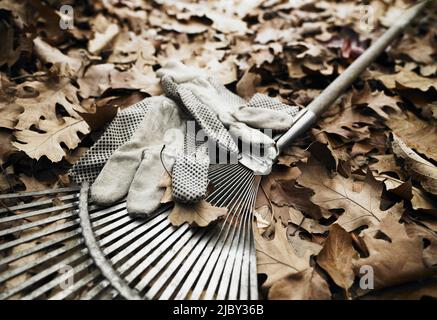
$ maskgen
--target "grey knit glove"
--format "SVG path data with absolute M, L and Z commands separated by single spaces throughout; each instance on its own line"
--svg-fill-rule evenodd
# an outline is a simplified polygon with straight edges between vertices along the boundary
M 284 131 L 291 127 L 293 121 L 293 117 L 299 110 L 295 107 L 290 107 L 264 95 L 255 95 L 249 102 L 234 94 L 201 70 L 186 66 L 179 62 L 172 61 L 156 72 L 161 79 L 162 86 L 167 95 L 176 101 L 180 102 L 194 118 L 209 138 L 221 148 L 233 154 L 237 154 L 239 150 L 234 140 L 239 139 L 246 145 L 258 145 L 272 157 L 276 155 L 275 141 L 257 129 L 272 129 L 276 131 Z M 177 159 L 173 175 L 173 180 L 186 181 L 173 186 L 173 196 L 176 200 L 185 202 L 196 201 L 205 196 L 207 183 L 200 183 L 200 177 L 205 177 L 208 169 L 205 164 L 197 165 L 191 159 Z M 201 190 L 197 187 L 195 195 L 190 195 L 189 191 L 194 189 L 195 185 L 206 186 Z M 184 177 L 177 176 L 180 172 L 190 173 Z M 183 170 L 179 170 L 179 166 L 183 166 Z
M 181 110 L 172 100 L 162 97 L 151 98 L 147 112 L 128 141 L 123 144 L 111 155 L 91 187 L 91 198 L 96 204 L 109 205 L 127 196 L 127 209 L 130 214 L 135 217 L 148 215 L 159 207 L 165 189 L 159 187 L 159 183 L 166 169 L 171 171 L 176 156 L 182 152 L 186 128 L 186 120 Z

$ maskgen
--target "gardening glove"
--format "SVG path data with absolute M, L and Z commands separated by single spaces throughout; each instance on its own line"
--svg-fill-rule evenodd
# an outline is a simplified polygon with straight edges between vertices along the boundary
M 86 181 L 91 183 L 95 180 L 109 158 L 115 151 L 130 139 L 149 110 L 152 105 L 163 99 L 162 97 L 145 98 L 137 103 L 119 112 L 111 122 L 98 140 L 94 144 L 74 165 L 69 171 L 68 174 L 72 181 L 79 183 Z
M 273 129 L 277 131 L 284 131 L 291 127 L 293 120 L 293 116 L 280 110 L 275 110 L 271 104 L 277 104 L 277 101 L 259 107 L 254 103 L 249 103 L 240 97 L 234 94 L 200 69 L 189 67 L 177 61 L 172 61 L 156 72 L 160 79 L 165 92 L 171 98 L 180 101 L 195 119 L 210 138 L 229 151 L 238 153 L 238 149 L 232 137 L 241 139 L 242 142 L 249 144 L 258 144 L 269 147 L 275 144 L 272 139 L 256 129 Z M 266 101 L 273 98 L 266 97 Z
M 103 205 L 111 204 L 127 196 L 127 210 L 131 216 L 138 217 L 146 216 L 156 210 L 164 193 L 164 189 L 159 187 L 159 183 L 165 171 L 171 169 L 177 155 L 182 151 L 186 129 L 184 115 L 175 103 L 166 97 L 158 97 L 153 100 L 149 110 L 130 139 L 115 151 L 111 156 L 94 182 L 91 187 L 91 198 L 95 203 Z
M 262 95 L 256 95 L 248 102 L 228 90 L 214 79 L 198 69 L 186 66 L 179 62 L 172 61 L 156 72 L 161 78 L 161 82 L 164 90 L 168 96 L 182 104 L 204 130 L 207 136 L 221 148 L 234 154 L 239 152 L 234 139 L 240 139 L 244 144 L 262 146 L 269 158 L 274 158 L 277 154 L 274 140 L 257 129 L 273 129 L 277 131 L 284 131 L 291 127 L 294 115 L 298 112 L 298 108 L 285 105 L 269 97 Z M 197 181 L 187 178 L 187 187 L 189 181 Z M 206 188 L 203 189 L 203 197 L 206 193 Z M 174 173 L 173 179 L 179 179 Z M 177 190 L 173 188 L 174 196 Z M 177 194 L 183 194 L 182 190 Z M 179 162 L 175 166 L 176 170 Z

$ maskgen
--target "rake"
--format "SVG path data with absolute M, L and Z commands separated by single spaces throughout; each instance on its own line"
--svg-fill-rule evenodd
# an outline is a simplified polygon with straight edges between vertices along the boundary
M 254 205 L 261 176 L 269 172 L 273 163 L 249 154 L 242 154 L 239 164 L 210 166 L 209 178 L 214 188 L 206 200 L 216 206 L 228 208 L 228 212 L 225 218 L 217 224 L 204 228 L 190 227 L 187 223 L 175 228 L 167 218 L 172 205 L 165 205 L 146 219 L 136 220 L 129 218 L 125 200 L 105 208 L 93 204 L 88 198 L 89 184 L 84 182 L 81 186 L 43 191 L 0 195 L 0 201 L 3 206 L 0 210 L 0 299 L 231 299 L 258 299 L 258 289 L 256 269 L 256 254 L 252 228 Z M 430 1 L 424 1 L 407 10 L 404 15 L 330 85 L 306 108 L 299 113 L 293 126 L 288 132 L 276 139 L 279 152 L 316 122 L 317 118 L 327 109 L 412 21 Z

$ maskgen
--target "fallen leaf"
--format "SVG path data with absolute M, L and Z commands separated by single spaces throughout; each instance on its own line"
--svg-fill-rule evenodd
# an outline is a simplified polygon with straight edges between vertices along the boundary
M 95 19 L 92 24 L 92 27 L 94 32 L 94 36 L 88 43 L 88 51 L 92 54 L 98 54 L 110 44 L 115 38 L 119 34 L 120 30 L 118 24 L 112 23 L 104 16 L 100 14 Z
M 384 119 L 388 119 L 390 115 L 383 109 L 385 108 L 389 109 L 393 112 L 400 112 L 401 110 L 398 105 L 401 101 L 399 97 L 395 96 L 394 97 L 388 96 L 382 91 L 376 91 L 372 92 L 369 86 L 367 83 L 363 90 L 356 92 L 352 100 L 353 103 L 357 105 L 367 105 L 371 109 L 378 115 Z
M 404 166 L 407 172 L 412 176 L 414 180 L 419 181 L 423 188 L 427 191 L 437 196 L 437 167 L 430 162 L 421 157 L 415 152 L 404 142 L 398 137 L 394 133 L 392 145 L 393 151 L 398 157 L 402 158 L 404 162 Z
M 437 126 L 427 122 L 415 116 L 412 112 L 406 111 L 403 115 L 393 116 L 386 122 L 388 126 L 392 131 L 396 135 L 411 148 L 421 154 L 436 161 L 437 161 L 437 148 L 435 148 L 435 141 L 437 141 Z
M 400 69 L 402 70 L 395 74 L 388 74 L 378 77 L 378 80 L 382 82 L 388 89 L 404 88 L 413 89 L 417 89 L 423 92 L 427 91 L 431 88 L 437 89 L 437 78 L 429 78 L 420 76 L 416 73 L 405 69 Z
M 161 199 L 161 203 L 168 203 L 172 201 L 173 201 L 172 194 L 173 190 L 172 189 L 172 180 L 170 175 L 166 172 L 165 172 L 161 180 L 158 185 L 160 187 L 165 189 L 164 193 Z
M 379 289 L 401 284 L 420 280 L 426 278 L 434 273 L 431 269 L 427 268 L 423 260 L 423 242 L 422 237 L 417 236 L 413 237 L 408 236 L 404 225 L 398 222 L 399 219 L 390 214 L 385 217 L 377 227 L 368 229 L 363 232 L 363 238 L 369 253 L 369 257 L 354 260 L 354 268 L 356 276 L 360 276 L 360 268 L 364 266 L 369 266 L 373 269 L 374 281 L 374 288 Z M 381 233 L 386 237 L 377 237 Z
M 18 130 L 27 130 L 34 126 L 39 129 L 43 130 L 41 127 L 41 122 L 45 121 L 46 123 L 50 122 L 52 124 L 58 121 L 60 114 L 57 108 L 61 105 L 65 114 L 61 114 L 61 116 L 67 115 L 77 120 L 82 119 L 78 112 L 87 113 L 87 110 L 80 105 L 77 95 L 77 88 L 73 86 L 69 79 L 65 78 L 59 79 L 52 79 L 46 82 L 34 81 L 22 83 L 19 89 L 23 91 L 33 92 L 33 96 L 25 97 L 19 97 L 14 101 L 25 110 L 18 116 L 18 122 L 14 128 Z
M 424 192 L 417 188 L 413 186 L 410 180 L 404 181 L 396 179 L 390 176 L 385 175 L 381 175 L 374 178 L 383 181 L 388 191 L 395 194 L 403 199 L 410 201 L 413 209 L 422 211 L 428 213 L 432 215 L 437 216 L 437 205 L 436 201 L 427 196 Z
M 175 205 L 169 216 L 171 223 L 175 226 L 180 226 L 186 222 L 193 226 L 204 227 L 209 225 L 223 216 L 227 214 L 227 209 L 223 208 L 215 207 L 205 201 L 202 201 L 195 204 L 187 204 L 175 203 Z
M 261 285 L 265 288 L 269 288 L 280 279 L 291 274 L 294 274 L 304 270 L 310 267 L 309 262 L 310 255 L 303 257 L 297 256 L 287 239 L 286 230 L 278 220 L 275 226 L 275 234 L 273 239 L 271 240 L 266 239 L 260 235 L 256 229 L 254 231 L 254 235 L 257 259 L 257 270 L 258 274 L 263 273 L 267 275 L 267 280 Z
M 271 300 L 331 300 L 331 294 L 327 282 L 316 272 L 314 268 L 309 268 L 297 273 L 289 275 L 279 280 L 273 285 L 269 291 L 268 298 Z
M 317 263 L 329 274 L 336 284 L 347 291 L 351 287 L 354 282 L 353 259 L 357 257 L 357 253 L 353 247 L 351 235 L 340 226 L 335 224 L 330 227 L 329 235 L 324 244 L 323 248 L 317 257 Z
M 314 194 L 312 190 L 307 188 L 301 187 L 296 185 L 295 181 L 291 180 L 281 180 L 272 185 L 270 194 L 271 196 L 272 202 L 281 207 L 285 206 L 288 214 L 288 207 L 292 207 L 305 213 L 315 219 L 319 219 L 323 213 L 321 209 L 310 200 L 311 196 Z M 287 224 L 288 218 L 287 221 L 283 221 L 284 224 Z
M 338 174 L 331 178 L 325 168 L 313 160 L 310 159 L 309 163 L 298 167 L 303 173 L 297 180 L 299 184 L 314 191 L 314 195 L 309 199 L 316 205 L 325 210 L 338 209 L 344 210 L 336 222 L 348 232 L 352 231 L 362 226 L 370 226 L 378 223 L 386 216 L 389 211 L 394 212 L 398 212 L 400 207 L 396 206 L 387 211 L 380 210 L 380 201 L 383 188 L 383 184 L 375 179 L 369 171 L 366 176 L 361 190 L 356 190 L 353 179 L 344 177 Z
M 41 120 L 38 127 L 44 132 L 38 132 L 27 129 L 20 131 L 16 131 L 14 135 L 18 141 L 12 143 L 17 149 L 25 152 L 30 158 L 38 160 L 43 156 L 47 156 L 47 158 L 53 162 L 59 162 L 67 154 L 63 148 L 63 144 L 70 150 L 77 147 L 81 140 L 78 133 L 85 135 L 89 133 L 89 127 L 85 121 L 69 117 L 63 117 L 61 123 L 47 120 Z

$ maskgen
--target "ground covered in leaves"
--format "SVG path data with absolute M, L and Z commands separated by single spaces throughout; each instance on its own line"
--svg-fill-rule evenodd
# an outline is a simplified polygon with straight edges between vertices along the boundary
M 130 1 L 118 0 L 82 1 L 0 0 L 0 140 L 0 192 L 31 191 L 68 185 L 67 170 L 92 144 L 120 108 L 124 108 L 145 97 L 161 94 L 161 89 L 155 71 L 168 60 L 177 59 L 209 70 L 232 90 L 247 98 L 260 91 L 292 105 L 305 106 L 379 36 L 412 1 L 402 0 L 340 1 L 259 1 Z M 256 207 L 256 240 L 259 275 L 263 297 L 274 299 L 417 298 L 437 297 L 437 168 L 437 15 L 435 2 L 352 87 L 323 117 L 309 133 L 297 141 L 282 155 L 272 174 L 262 180 Z M 73 28 L 61 28 L 68 13 L 59 11 L 62 4 L 71 4 L 74 11 Z M 361 285 L 363 274 L 374 274 L 373 290 Z

